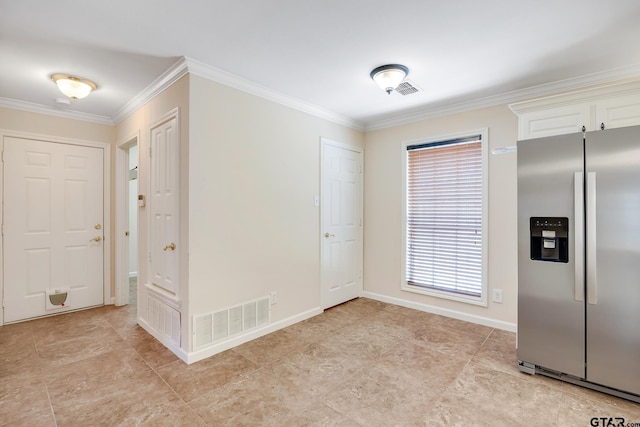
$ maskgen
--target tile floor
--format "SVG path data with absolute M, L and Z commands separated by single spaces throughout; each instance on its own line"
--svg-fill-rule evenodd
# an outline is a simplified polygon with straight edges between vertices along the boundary
M 136 324 L 135 308 L 111 306 L 0 327 L 0 425 L 21 426 L 307 426 L 590 426 L 591 417 L 624 417 L 627 422 L 640 422 L 640 405 L 543 377 L 523 374 L 516 369 L 515 334 L 366 299 L 358 299 L 334 308 L 318 316 L 189 366 L 183 363 Z

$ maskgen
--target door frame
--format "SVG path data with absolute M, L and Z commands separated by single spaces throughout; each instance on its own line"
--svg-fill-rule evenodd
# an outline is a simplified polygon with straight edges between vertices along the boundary
M 364 242 L 363 238 L 364 220 L 364 196 L 363 192 L 364 184 L 364 152 L 363 148 L 329 139 L 330 138 L 320 137 L 320 194 L 319 198 L 320 202 L 319 228 L 318 237 L 320 241 L 319 250 L 320 248 L 320 302 L 322 310 L 326 309 L 327 300 L 324 288 L 325 273 L 323 267 L 325 262 L 324 255 L 324 246 L 328 241 L 322 237 L 322 232 L 324 225 L 324 217 L 322 203 L 325 191 L 324 184 L 324 146 L 330 146 L 359 153 L 360 158 L 360 163 L 361 173 L 358 190 L 359 196 L 358 205 L 362 222 L 358 233 L 359 247 L 359 256 L 358 263 L 360 274 L 361 289 L 359 291 L 359 296 L 362 296 L 364 289 L 364 278 L 363 274 L 364 256 Z
M 5 138 L 9 137 L 42 141 L 46 142 L 82 146 L 103 149 L 103 228 L 104 232 L 103 247 L 103 297 L 104 305 L 113 304 L 111 292 L 111 210 L 111 144 L 107 143 L 42 134 L 4 129 L 0 129 L 0 149 L 3 154 Z M 4 296 L 4 235 L 0 232 L 0 295 Z M 4 159 L 0 164 L 0 201 L 4 202 Z M 4 300 L 2 296 L 2 304 L 0 304 L 0 326 L 4 325 Z M 4 224 L 3 207 L 0 211 L 0 223 Z
M 138 130 L 128 137 L 117 143 L 116 149 L 115 206 L 115 295 L 114 305 L 119 306 L 128 305 L 129 287 L 129 273 L 128 269 L 129 245 L 125 234 L 129 227 L 129 210 L 130 210 L 128 193 L 129 157 L 128 150 L 134 145 L 138 145 L 138 165 L 140 156 L 140 131 Z M 139 259 L 139 249 L 137 258 Z

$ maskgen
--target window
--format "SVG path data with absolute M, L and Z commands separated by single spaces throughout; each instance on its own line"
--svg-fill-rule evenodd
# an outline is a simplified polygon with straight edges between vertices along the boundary
M 406 144 L 406 256 L 404 289 L 479 304 L 486 305 L 485 255 L 486 221 L 485 209 L 486 185 L 486 131 L 435 140 Z

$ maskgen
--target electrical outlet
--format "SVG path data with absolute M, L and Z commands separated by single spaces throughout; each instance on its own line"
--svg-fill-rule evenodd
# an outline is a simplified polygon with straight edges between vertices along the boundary
M 503 301 L 503 291 L 499 289 L 493 289 L 492 294 L 492 298 L 493 302 L 498 303 L 502 303 Z
M 278 300 L 278 296 L 276 291 L 272 291 L 270 294 L 270 304 L 272 305 L 276 304 Z

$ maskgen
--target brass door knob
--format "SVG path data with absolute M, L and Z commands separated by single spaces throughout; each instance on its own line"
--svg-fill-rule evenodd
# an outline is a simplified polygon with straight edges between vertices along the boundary
M 95 236 L 94 238 L 89 241 L 99 242 L 103 239 L 102 238 L 101 236 Z
M 335 235 L 327 232 L 327 233 L 324 234 L 325 238 L 335 237 Z
M 170 250 L 174 251 L 176 246 L 175 243 L 171 242 L 173 243 L 171 243 L 163 248 L 163 251 L 167 251 L 168 249 L 172 249 Z

